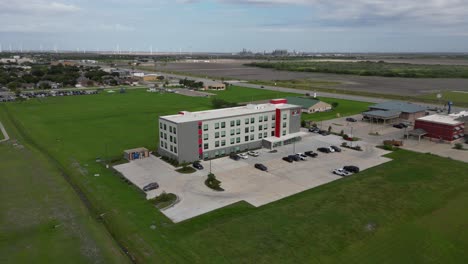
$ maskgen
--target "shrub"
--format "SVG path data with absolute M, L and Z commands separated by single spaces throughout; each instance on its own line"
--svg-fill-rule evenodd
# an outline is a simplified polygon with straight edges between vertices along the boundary
M 209 173 L 211 174 L 208 174 L 207 180 L 205 181 L 205 185 L 210 188 L 216 191 L 224 191 L 223 187 L 222 189 L 221 187 L 221 183 L 220 181 L 216 179 L 215 175 L 213 173 Z
M 343 137 L 344 135 L 344 130 L 341 130 L 340 135 L 341 136 Z
M 348 147 L 347 143 L 345 142 L 344 142 L 340 145 L 343 147 Z
M 332 126 L 329 126 L 328 128 L 328 132 L 331 133 L 332 129 Z
M 459 143 L 456 143 L 454 147 L 454 148 L 458 150 L 462 150 L 463 148 L 463 144 Z

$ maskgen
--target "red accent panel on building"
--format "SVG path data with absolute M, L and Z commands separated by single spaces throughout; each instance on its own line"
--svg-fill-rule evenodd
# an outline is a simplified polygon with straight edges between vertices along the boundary
M 273 99 L 269 101 L 271 102 L 269 103 L 274 104 L 285 104 L 287 103 L 287 99 Z
M 456 135 L 460 135 L 460 138 L 464 131 L 461 127 L 464 124 L 462 123 L 455 125 L 443 124 L 422 120 L 416 120 L 415 123 L 415 129 L 419 128 L 425 130 L 428 134 L 424 137 L 428 137 L 436 139 L 441 139 L 447 141 L 451 141 L 455 140 L 454 136 Z M 456 127 L 460 127 L 457 131 Z
M 276 120 L 275 131 L 275 136 L 279 138 L 280 136 L 281 138 L 281 131 L 280 133 L 281 127 L 281 111 L 280 109 L 276 109 L 276 118 L 275 122 Z
M 182 111 L 179 112 L 180 115 L 184 115 L 185 113 Z

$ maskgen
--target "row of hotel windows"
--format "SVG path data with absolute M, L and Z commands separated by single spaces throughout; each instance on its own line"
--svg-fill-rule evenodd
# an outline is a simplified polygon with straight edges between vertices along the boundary
M 216 122 L 218 123 L 214 123 L 214 129 L 225 128 L 226 128 L 226 122 Z M 239 118 L 238 120 L 234 120 L 230 121 L 230 127 L 239 126 L 241 125 L 241 121 Z M 245 118 L 244 124 L 254 124 L 255 122 L 255 118 L 253 117 L 251 118 Z M 268 120 L 268 116 L 264 115 L 266 116 L 260 116 L 258 119 L 259 122 L 267 122 Z M 209 125 L 207 124 L 203 124 L 203 130 L 206 131 L 209 129 Z M 283 120 L 286 120 L 287 118 L 287 114 L 283 114 Z M 275 115 L 272 115 L 272 120 L 275 120 Z M 202 129 L 200 125 L 198 129 Z
M 220 141 L 216 141 L 214 142 L 215 146 L 214 147 L 216 148 L 226 146 L 226 140 L 222 140 Z M 235 138 L 231 138 L 230 141 L 230 145 L 241 143 L 241 137 L 237 137 Z M 252 134 L 249 136 L 245 136 L 244 138 L 244 142 L 254 141 L 255 140 L 255 136 L 256 135 Z M 259 133 L 258 135 L 258 139 L 267 138 L 268 136 L 268 132 L 263 132 L 265 133 Z M 209 145 L 209 143 L 204 143 L 203 145 L 203 149 L 206 150 L 210 148 Z M 283 136 L 287 135 L 286 134 L 286 130 L 283 130 L 282 133 Z M 275 132 L 273 130 L 271 133 L 271 136 L 274 136 Z M 201 147 L 201 144 L 198 146 Z
M 177 147 L 175 146 L 170 145 L 170 148 L 168 149 L 168 147 L 167 142 L 165 142 L 161 141 L 160 143 L 161 147 L 167 150 L 168 150 L 170 149 L 170 151 L 175 153 L 176 155 L 177 153 Z
M 169 126 L 169 131 L 170 133 L 177 134 L 176 127 Z M 167 125 L 160 122 L 160 129 L 166 131 L 167 131 L 167 127 L 168 127 Z
M 230 135 L 237 135 L 241 134 L 241 129 L 239 128 L 235 129 L 231 129 L 230 131 Z M 226 136 L 226 131 L 223 131 L 219 132 L 215 132 L 215 138 L 224 137 Z M 255 132 L 255 126 L 250 126 L 250 129 L 249 127 L 245 127 L 244 130 L 245 133 L 254 132 Z M 266 130 L 268 129 L 268 125 L 266 124 L 264 125 L 259 125 L 258 128 L 259 131 Z M 203 134 L 203 138 L 204 140 L 208 140 L 209 138 L 209 134 Z M 273 130 L 276 126 L 276 124 L 272 122 L 271 127 Z M 283 122 L 282 127 L 285 128 L 287 127 L 287 123 L 285 122 Z
M 174 138 L 171 134 L 169 137 L 170 142 L 176 144 L 177 144 L 177 139 L 174 135 Z M 160 132 L 161 138 L 162 139 L 163 139 L 167 140 L 168 138 L 166 133 Z

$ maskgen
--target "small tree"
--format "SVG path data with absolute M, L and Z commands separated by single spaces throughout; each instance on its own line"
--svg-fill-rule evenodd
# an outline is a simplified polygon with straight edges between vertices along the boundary
M 332 104 L 331 104 L 333 108 L 334 108 L 338 107 L 339 103 L 337 102 L 332 102 Z
M 301 122 L 301 127 L 306 127 L 306 122 L 307 121 L 303 120 Z
M 332 129 L 332 126 L 329 126 L 328 128 L 328 132 L 331 133 Z
M 340 135 L 341 136 L 345 135 L 344 134 L 344 130 L 341 130 Z
M 463 148 L 463 144 L 459 143 L 456 143 L 454 147 L 454 148 L 458 150 L 462 150 Z

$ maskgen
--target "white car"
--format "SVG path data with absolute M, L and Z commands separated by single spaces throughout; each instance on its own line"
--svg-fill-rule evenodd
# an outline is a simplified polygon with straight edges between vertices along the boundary
M 239 157 L 243 159 L 248 159 L 248 155 L 245 153 L 241 153 L 237 155 L 239 156 Z
M 353 174 L 347 171 L 342 168 L 338 168 L 340 169 L 336 169 L 333 171 L 333 175 L 334 174 L 345 177 L 348 176 L 352 175 Z
M 247 154 L 254 157 L 258 157 L 259 156 L 259 152 L 254 151 L 251 151 L 247 152 Z
M 296 154 L 300 159 L 301 160 L 305 161 L 306 159 L 307 161 L 307 156 L 305 154 L 301 153 L 296 153 Z

